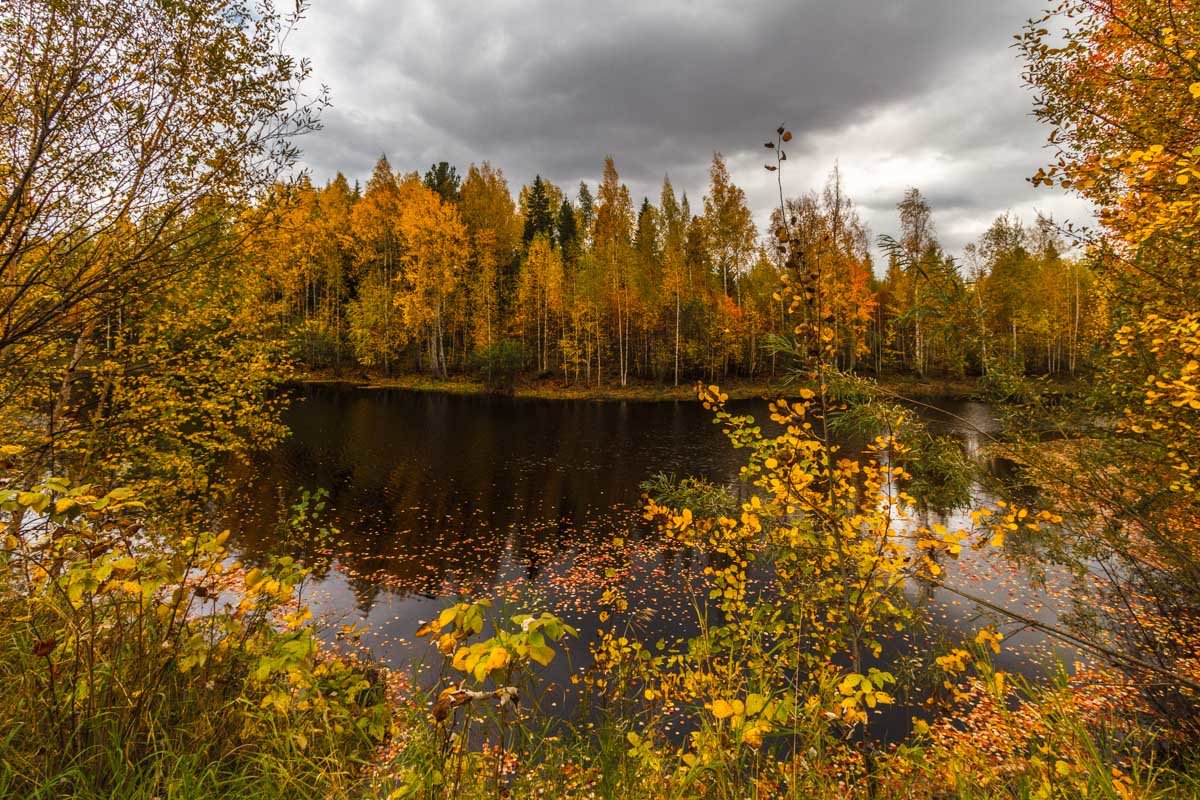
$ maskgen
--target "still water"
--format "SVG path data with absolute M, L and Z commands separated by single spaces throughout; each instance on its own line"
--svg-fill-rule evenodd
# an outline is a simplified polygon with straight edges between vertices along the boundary
M 549 668 L 546 685 L 562 687 L 561 695 L 548 694 L 547 704 L 570 704 L 566 678 L 588 662 L 588 646 L 599 623 L 597 601 L 608 569 L 622 565 L 619 579 L 633 609 L 643 609 L 633 622 L 647 643 L 689 635 L 695 630 L 693 582 L 698 566 L 693 553 L 668 547 L 640 520 L 640 483 L 658 471 L 733 485 L 746 453 L 733 449 L 699 402 L 542 401 L 310 384 L 298 389 L 285 417 L 291 436 L 239 476 L 240 489 L 229 520 L 241 555 L 252 561 L 279 547 L 279 525 L 303 489 L 328 489 L 328 519 L 340 532 L 330 568 L 305 595 L 329 627 L 362 622 L 370 628 L 364 642 L 376 656 L 397 667 L 440 661 L 426 642 L 412 639 L 418 625 L 461 596 L 490 597 L 518 611 L 553 611 L 578 628 L 581 634 Z M 1044 622 L 1054 622 L 1067 608 L 1065 584 L 1034 585 L 998 551 L 969 551 L 947 566 L 948 582 Z M 918 409 L 937 430 L 958 437 L 967 452 L 978 458 L 985 435 L 998 427 L 986 404 L 946 399 Z M 968 637 L 990 620 L 981 610 L 941 590 L 924 598 L 937 625 L 920 643 L 896 642 L 892 658 L 939 638 Z M 1039 633 L 1010 626 L 998 666 L 1037 677 L 1049 658 L 1074 656 L 1054 649 Z M 729 410 L 767 420 L 766 401 L 731 402 Z M 970 526 L 965 511 L 930 515 L 953 528 Z M 975 487 L 976 504 L 991 500 L 982 487 Z

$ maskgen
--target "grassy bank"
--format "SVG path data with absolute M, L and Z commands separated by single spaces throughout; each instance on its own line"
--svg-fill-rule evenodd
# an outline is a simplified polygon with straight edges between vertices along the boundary
M 650 401 L 683 400 L 695 400 L 696 394 L 693 382 L 676 386 L 651 383 L 637 383 L 622 387 L 618 385 L 589 386 L 580 384 L 566 385 L 556 380 L 532 380 L 518 382 L 511 393 L 513 397 L 533 399 L 614 401 L 619 400 Z M 348 382 L 364 388 L 388 388 L 465 395 L 484 395 L 493 393 L 484 382 L 461 376 L 439 379 L 424 375 L 408 375 L 388 377 L 371 376 L 355 378 L 342 378 L 324 375 L 303 377 L 304 382 L 320 383 L 329 382 Z M 735 399 L 759 398 L 787 391 L 782 383 L 752 382 L 721 383 L 722 389 Z
M 649 382 L 639 382 L 623 387 L 614 384 L 597 386 L 579 384 L 565 385 L 560 379 L 519 380 L 511 395 L 520 398 L 566 400 L 621 400 L 644 401 L 695 400 L 695 381 L 682 382 L 679 386 Z M 463 395 L 484 395 L 491 393 L 484 382 L 465 376 L 453 376 L 443 379 L 421 374 L 413 374 L 388 377 L 368 374 L 348 375 L 320 372 L 309 372 L 300 377 L 302 383 L 346 383 L 365 388 L 389 388 Z M 958 378 L 950 377 L 924 378 L 906 375 L 887 375 L 878 380 L 882 388 L 906 397 L 967 399 L 978 396 L 984 391 L 980 379 L 973 377 Z M 794 394 L 797 385 L 781 379 L 753 380 L 727 379 L 718 382 L 722 391 L 734 400 L 777 397 Z

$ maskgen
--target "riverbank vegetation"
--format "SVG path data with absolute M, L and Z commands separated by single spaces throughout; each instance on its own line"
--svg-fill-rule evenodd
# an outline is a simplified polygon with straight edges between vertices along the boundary
M 820 192 L 787 199 L 781 170 L 793 136 L 781 126 L 763 149 L 780 180 L 781 206 L 761 233 L 719 155 L 696 210 L 665 181 L 659 201 L 636 206 L 609 158 L 598 186 L 569 193 L 540 178 L 513 196 L 497 167 L 396 174 L 384 159 L 361 191 L 341 177 L 322 188 L 292 174 L 298 136 L 318 128 L 324 93 L 310 95 L 308 66 L 282 53 L 292 16 L 265 4 L 18 0 L 0 9 L 0 270 L 0 686 L 0 794 L 17 797 L 1100 797 L 1116 799 L 1199 796 L 1200 466 L 1200 274 L 1195 259 L 1200 10 L 1194 2 L 1061 0 L 1017 37 L 1040 118 L 1051 127 L 1056 160 L 1032 179 L 1083 194 L 1100 210 L 1098 229 L 1079 232 L 1002 217 L 958 264 L 937 244 L 931 208 L 915 189 L 899 203 L 899 227 L 880 268 L 836 172 Z M 445 607 L 416 632 L 441 670 L 432 686 L 371 662 L 356 627 L 322 631 L 306 607 L 306 588 L 338 555 L 320 491 L 296 499 L 274 554 L 247 564 L 216 525 L 229 463 L 281 439 L 279 383 L 307 370 L 363 370 L 385 375 L 468 376 L 506 392 L 539 375 L 570 387 L 691 385 L 744 458 L 745 499 L 685 475 L 646 476 L 643 523 L 697 566 L 677 576 L 693 590 L 697 635 L 646 642 L 626 589 L 636 569 L 620 537 L 605 548 L 600 630 L 577 631 L 548 609 L 510 608 L 476 596 Z M 1014 409 L 1071 433 L 1049 448 L 1013 433 L 994 442 L 1017 467 L 1018 483 L 1008 499 L 969 511 L 962 529 L 929 522 L 925 509 L 965 480 L 966 460 L 938 446 L 872 377 L 896 371 L 917 377 L 981 375 Z M 1066 569 L 1082 602 L 1076 619 L 1050 624 L 993 603 L 965 641 L 927 640 L 904 660 L 885 660 L 887 643 L 928 631 L 917 596 L 942 591 L 976 603 L 971 586 L 946 584 L 947 566 L 967 549 L 1008 551 Z M 1035 625 L 1087 661 L 1030 683 L 994 665 L 1010 629 Z M 568 720 L 539 711 L 544 673 L 570 639 L 588 636 L 591 662 L 570 674 L 581 712 Z M 771 400 L 772 427 L 730 412 L 721 382 L 787 379 L 792 388 Z M 1045 404 L 1036 376 L 1068 374 L 1085 383 Z M 874 734 L 883 713 L 904 713 L 908 734 L 887 742 Z M 844 452 L 833 435 L 851 424 L 862 444 Z
M 554 400 L 632 400 L 643 401 L 678 400 L 695 401 L 696 390 L 693 384 L 677 387 L 649 381 L 630 381 L 626 386 L 567 384 L 556 378 L 542 379 L 523 378 L 503 388 L 503 393 L 519 398 Z M 484 377 L 452 376 L 444 378 L 419 374 L 400 375 L 392 377 L 350 377 L 327 373 L 317 373 L 296 373 L 295 381 L 308 384 L 345 384 L 374 389 L 396 389 L 464 395 L 493 395 L 498 389 Z M 990 399 L 1003 392 L 1005 397 L 1011 396 L 1015 386 L 1009 383 L 999 386 L 976 378 L 922 377 L 914 375 L 891 375 L 877 382 L 897 396 L 913 398 L 973 398 Z M 772 381 L 733 380 L 722 383 L 722 391 L 734 400 L 769 398 L 788 391 L 795 376 L 785 372 Z M 1036 394 L 1048 396 L 1079 393 L 1081 382 L 1064 379 L 1032 383 Z

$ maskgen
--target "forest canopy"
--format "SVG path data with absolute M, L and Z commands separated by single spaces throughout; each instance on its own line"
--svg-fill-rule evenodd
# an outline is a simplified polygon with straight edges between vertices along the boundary
M 455 169 L 442 161 L 425 172 L 396 173 L 384 156 L 363 188 L 339 175 L 321 188 L 305 180 L 276 194 L 280 225 L 255 243 L 262 253 L 270 309 L 303 367 L 347 373 L 359 368 L 386 375 L 417 371 L 437 376 L 486 370 L 505 342 L 518 353 L 518 367 L 527 374 L 591 387 L 639 380 L 678 385 L 694 379 L 763 378 L 779 376 L 778 341 L 793 325 L 776 291 L 785 268 L 776 255 L 773 233 L 756 227 L 744 191 L 734 184 L 722 155 L 713 155 L 707 190 L 696 207 L 665 178 L 658 198 L 635 204 L 609 156 L 598 185 L 564 189 L 539 176 L 513 194 L 500 168 L 471 164 L 461 183 Z M 878 250 L 835 168 L 822 188 L 786 200 L 786 213 L 801 240 L 805 262 L 823 265 L 839 367 L 876 375 L 893 372 L 962 377 L 1000 370 L 1022 374 L 1073 375 L 1090 365 L 1104 319 L 1093 293 L 1093 275 L 1050 219 L 1023 221 L 1005 213 L 957 260 L 937 240 L 934 210 L 915 187 L 897 201 L 898 234 Z

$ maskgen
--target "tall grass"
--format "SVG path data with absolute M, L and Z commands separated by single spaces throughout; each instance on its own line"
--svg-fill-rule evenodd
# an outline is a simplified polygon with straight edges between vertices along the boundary
M 359 790 L 375 747 L 391 730 L 387 708 L 352 652 L 336 653 L 319 643 L 308 612 L 296 599 L 308 571 L 286 555 L 253 570 L 236 563 L 224 547 L 225 536 L 160 526 L 127 491 L 105 493 L 55 480 L 31 489 L 0 491 L 5 533 L 0 561 L 0 787 L 4 796 L 108 798 L 221 797 L 351 797 Z

